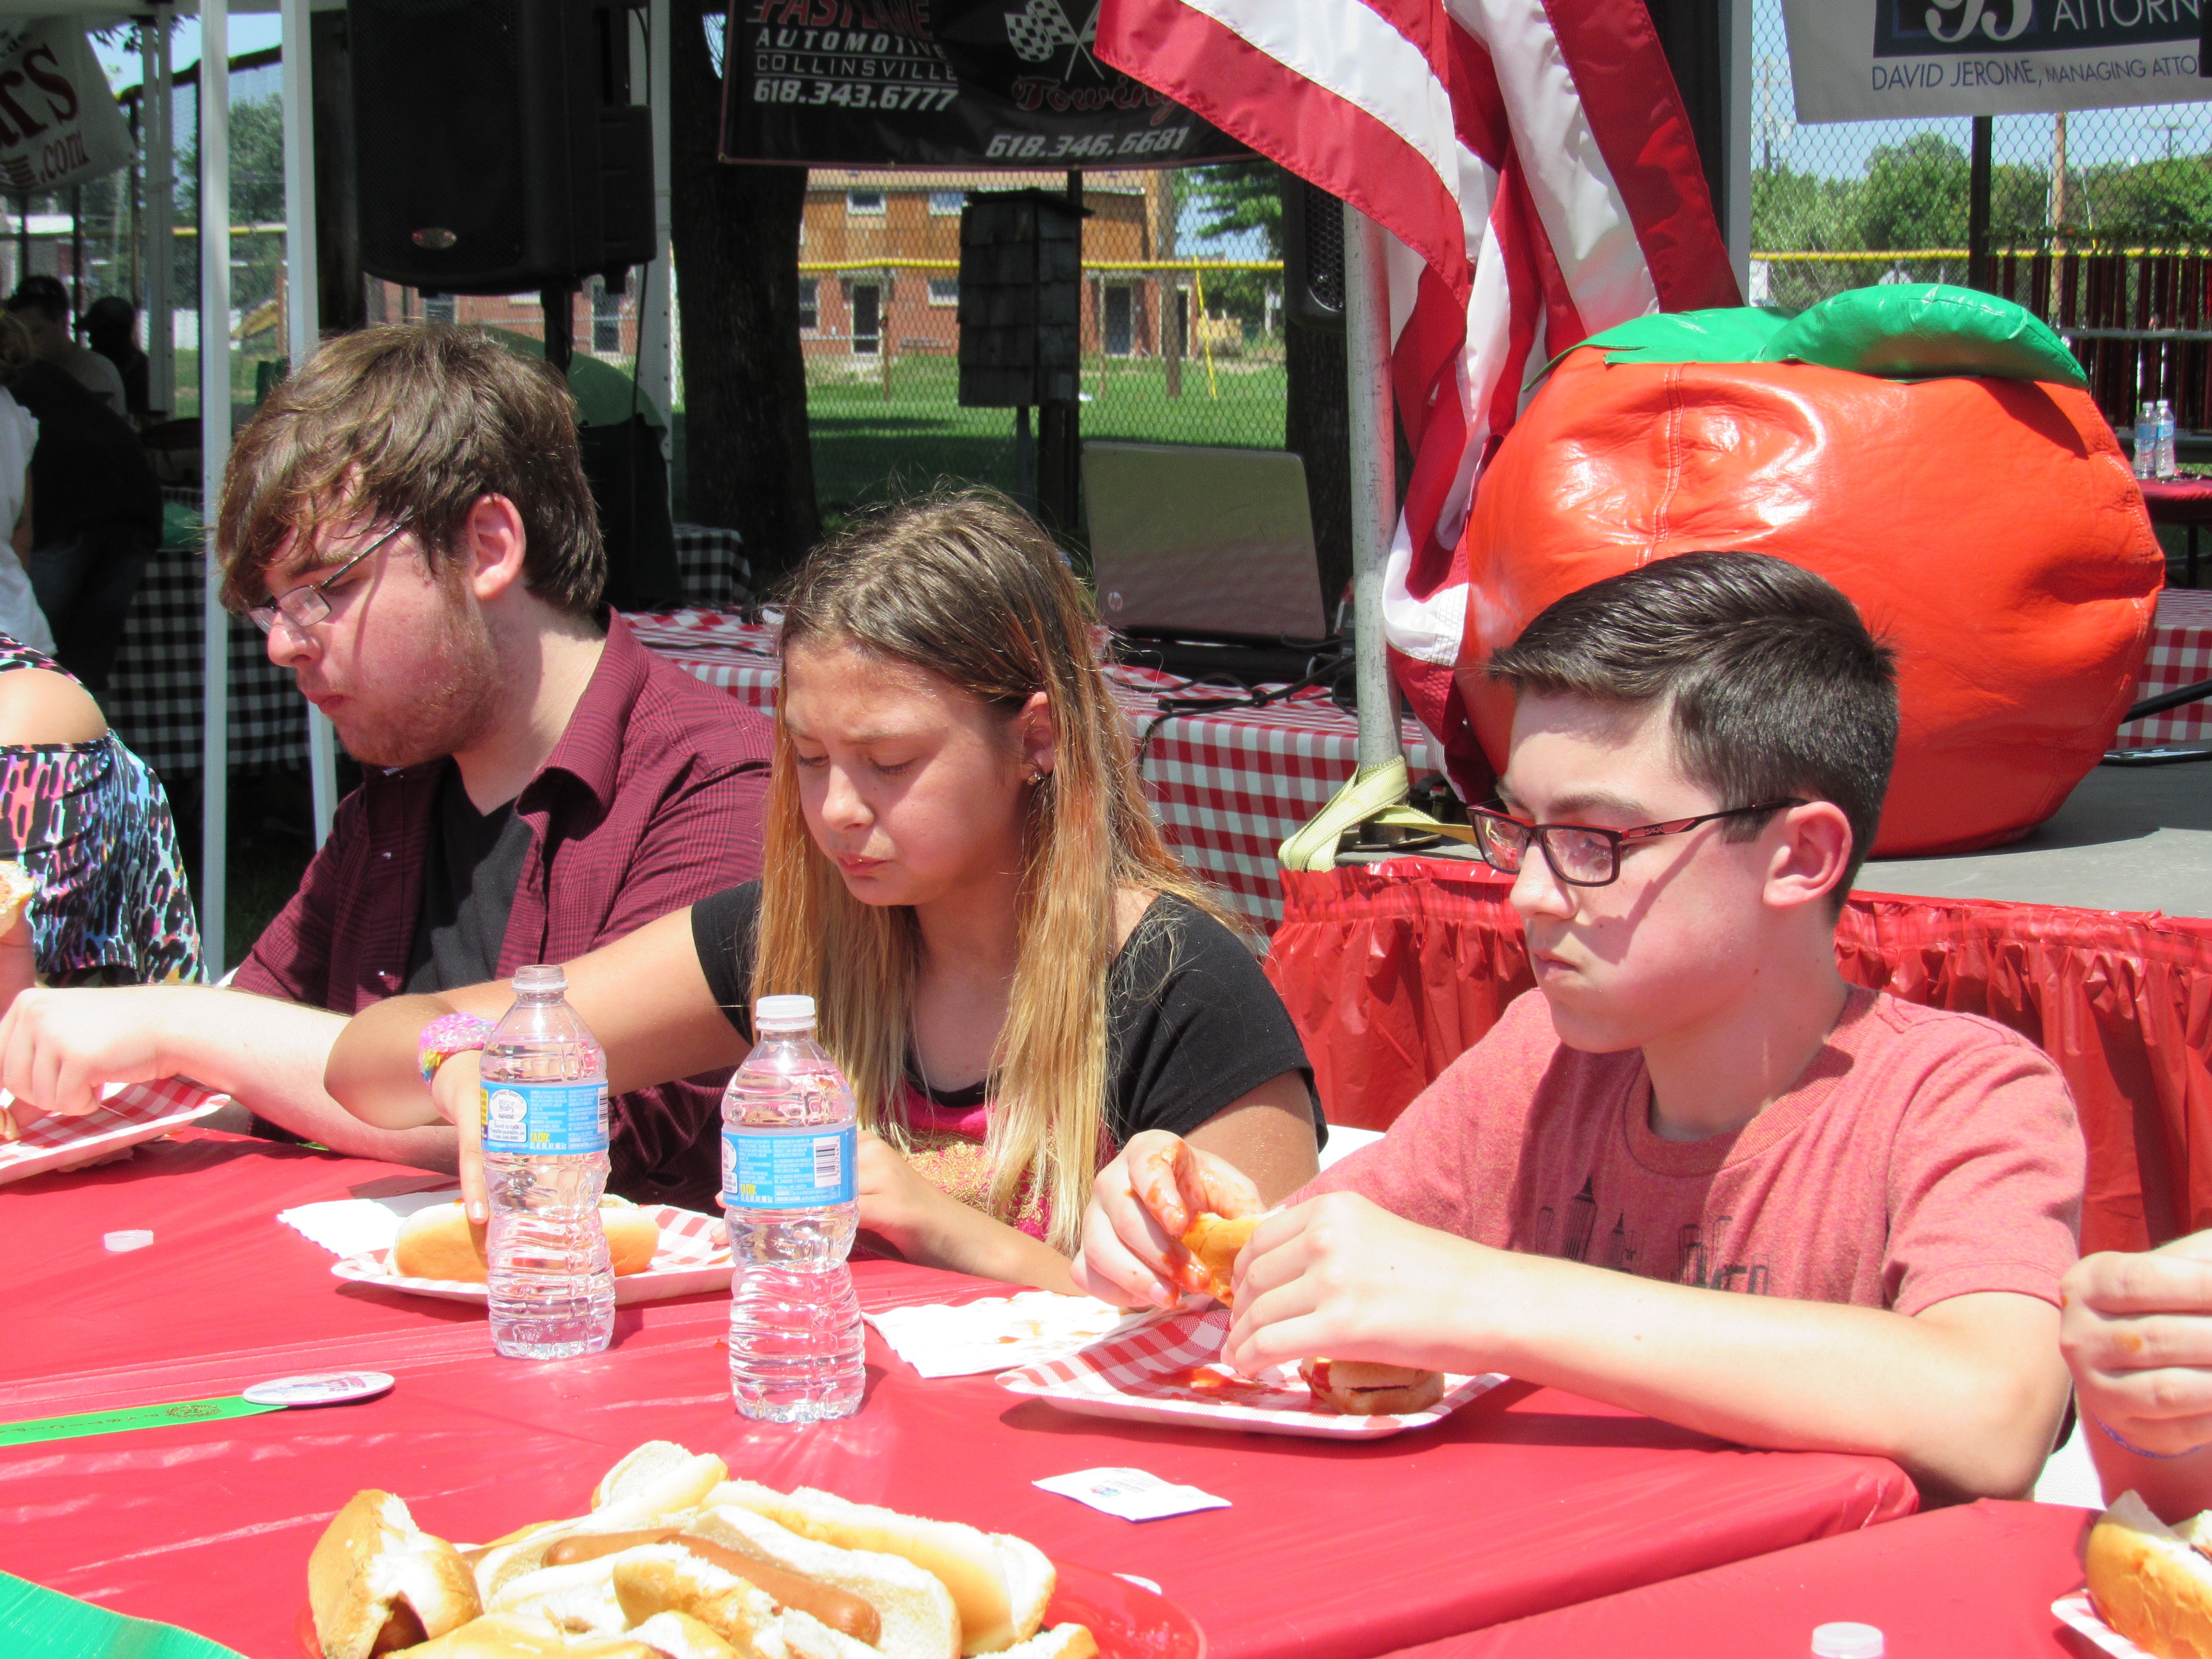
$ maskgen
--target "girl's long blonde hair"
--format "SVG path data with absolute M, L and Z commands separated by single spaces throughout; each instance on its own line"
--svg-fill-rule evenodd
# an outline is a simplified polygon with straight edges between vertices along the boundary
M 1019 951 L 1007 1014 L 991 1060 L 988 1152 L 994 1212 L 1008 1213 L 1025 1175 L 1051 1206 L 1048 1243 L 1072 1255 L 1106 1137 L 1109 973 L 1117 949 L 1116 898 L 1122 887 L 1178 896 L 1219 916 L 1220 909 L 1163 842 L 1144 801 L 1127 726 L 1111 698 L 1095 645 L 1090 600 L 1048 537 L 1014 504 L 990 491 L 970 490 L 911 501 L 872 515 L 811 555 L 793 580 L 780 639 L 786 671 L 796 648 L 847 645 L 931 672 L 1012 717 L 1037 690 L 1046 695 L 1056 738 L 1054 769 L 1030 791 L 1018 923 Z M 805 829 L 781 697 L 769 798 L 754 994 L 803 993 L 816 998 L 823 1039 L 854 1085 L 862 1124 L 904 1146 L 902 1099 L 919 937 L 910 908 L 867 906 L 854 898 Z

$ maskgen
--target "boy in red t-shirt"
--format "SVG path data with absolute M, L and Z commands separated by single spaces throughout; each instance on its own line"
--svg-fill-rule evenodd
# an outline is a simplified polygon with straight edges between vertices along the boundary
M 2085 1152 L 2063 1081 L 2031 1043 L 1992 1023 L 1849 988 L 1837 971 L 1833 926 L 1879 819 L 1898 724 L 1892 659 L 1835 587 L 1780 559 L 1729 552 L 1672 557 L 1591 586 L 1551 605 L 1488 668 L 1518 696 L 1498 807 L 1474 816 L 1484 856 L 1510 874 L 1538 988 L 1410 1105 L 1386 1137 L 1325 1173 L 1261 1225 L 1239 1258 L 1227 1360 L 1246 1370 L 1322 1354 L 1467 1373 L 1498 1370 L 1752 1445 L 1889 1455 L 1934 1496 L 2024 1494 L 2048 1455 L 2069 1389 L 2057 1345 L 2061 1278 L 2074 1260 Z M 1078 1279 L 1123 1304 L 1170 1300 L 1176 1245 L 1138 1196 L 1173 1141 L 1138 1136 L 1097 1181 Z M 1256 1207 L 1227 1171 L 1207 1170 L 1218 1208 Z

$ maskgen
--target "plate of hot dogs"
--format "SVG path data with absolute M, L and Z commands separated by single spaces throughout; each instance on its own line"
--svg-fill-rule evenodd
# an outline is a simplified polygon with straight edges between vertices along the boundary
M 952 1522 L 929 1520 L 804 1488 L 787 1492 L 730 1476 L 722 1459 L 651 1441 L 619 1461 L 597 1486 L 588 1513 L 530 1525 L 483 1546 L 455 1544 L 421 1528 L 399 1496 L 374 1489 L 357 1493 L 332 1520 L 308 1559 L 308 1602 L 299 1616 L 299 1643 L 308 1659 L 365 1659 L 387 1654 L 414 1659 L 957 1659 L 981 1653 L 1026 1659 L 1205 1659 L 1205 1638 L 1188 1615 L 1152 1589 L 1119 1577 L 1053 1561 L 1024 1540 Z
M 1431 1425 L 1507 1380 L 1503 1374 L 1466 1376 L 1321 1357 L 1249 1377 L 1221 1363 L 1233 1302 L 1231 1267 L 1261 1218 L 1225 1218 L 1200 1213 L 1182 1237 L 1195 1269 L 1191 1279 L 1214 1301 L 1172 1310 L 1073 1354 L 1003 1372 L 999 1385 L 1079 1414 L 1166 1425 L 1330 1438 L 1376 1438 Z
M 609 1242 L 617 1305 L 728 1289 L 732 1266 L 722 1219 L 669 1206 L 638 1206 L 610 1194 L 601 1201 L 601 1218 Z M 484 1224 L 467 1222 L 461 1202 L 454 1201 L 416 1211 L 402 1222 L 391 1248 L 349 1256 L 333 1264 L 332 1274 L 349 1281 L 447 1300 L 487 1303 L 489 1267 Z

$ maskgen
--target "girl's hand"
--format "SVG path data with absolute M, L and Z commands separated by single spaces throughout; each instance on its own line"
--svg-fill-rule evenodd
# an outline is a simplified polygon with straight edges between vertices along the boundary
M 872 1131 L 861 1130 L 857 1133 L 856 1181 L 860 1227 L 878 1234 L 909 1261 L 934 1263 L 947 1255 L 941 1236 L 949 1224 L 977 1214 L 949 1197 L 919 1175 L 894 1148 Z
M 2148 1253 L 2095 1253 L 2079 1261 L 2064 1279 L 2060 1344 L 2072 1371 L 2081 1407 L 2126 1444 L 2167 1458 L 2212 1443 L 2212 1231 L 2191 1234 Z
M 480 1051 L 461 1051 L 452 1055 L 439 1066 L 430 1088 L 431 1097 L 440 1115 L 457 1128 L 459 1183 L 466 1218 L 472 1223 L 489 1222 L 489 1205 L 482 1162 Z

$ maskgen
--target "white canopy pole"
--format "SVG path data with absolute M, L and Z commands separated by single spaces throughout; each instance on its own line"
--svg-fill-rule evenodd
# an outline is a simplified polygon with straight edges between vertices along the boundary
M 156 6 L 148 33 L 142 35 L 142 133 L 146 183 L 145 226 L 146 272 L 145 304 L 149 404 L 167 416 L 176 413 L 172 277 L 174 255 L 171 13 L 168 6 Z
M 211 523 L 216 514 L 231 439 L 230 241 L 227 0 L 204 0 L 201 9 L 202 49 L 198 82 L 198 108 L 200 295 L 199 357 L 204 520 Z M 224 940 L 227 865 L 228 646 L 231 620 L 219 600 L 222 569 L 211 532 L 204 543 L 203 805 L 202 877 L 198 898 L 204 954 L 217 973 L 228 967 Z
M 1390 377 L 1390 343 L 1382 227 L 1348 203 L 1344 205 L 1346 331 L 1349 413 L 1356 680 L 1359 726 L 1356 760 L 1362 769 L 1402 758 L 1398 698 L 1388 667 L 1382 608 L 1384 568 L 1391 544 L 1396 514 L 1395 429 Z
M 281 0 L 282 86 L 287 234 L 288 325 L 293 372 L 301 368 L 319 342 L 319 273 L 316 217 L 310 0 Z M 328 718 L 311 704 L 307 711 L 314 843 L 319 848 L 328 838 L 336 799 L 334 732 Z
M 662 443 L 665 452 L 672 445 L 674 384 L 672 318 L 672 289 L 671 257 L 670 98 L 671 7 L 668 0 L 649 0 L 647 16 L 647 83 L 653 152 L 656 254 L 642 274 L 638 325 L 640 331 L 640 378 L 643 392 L 670 422 Z

